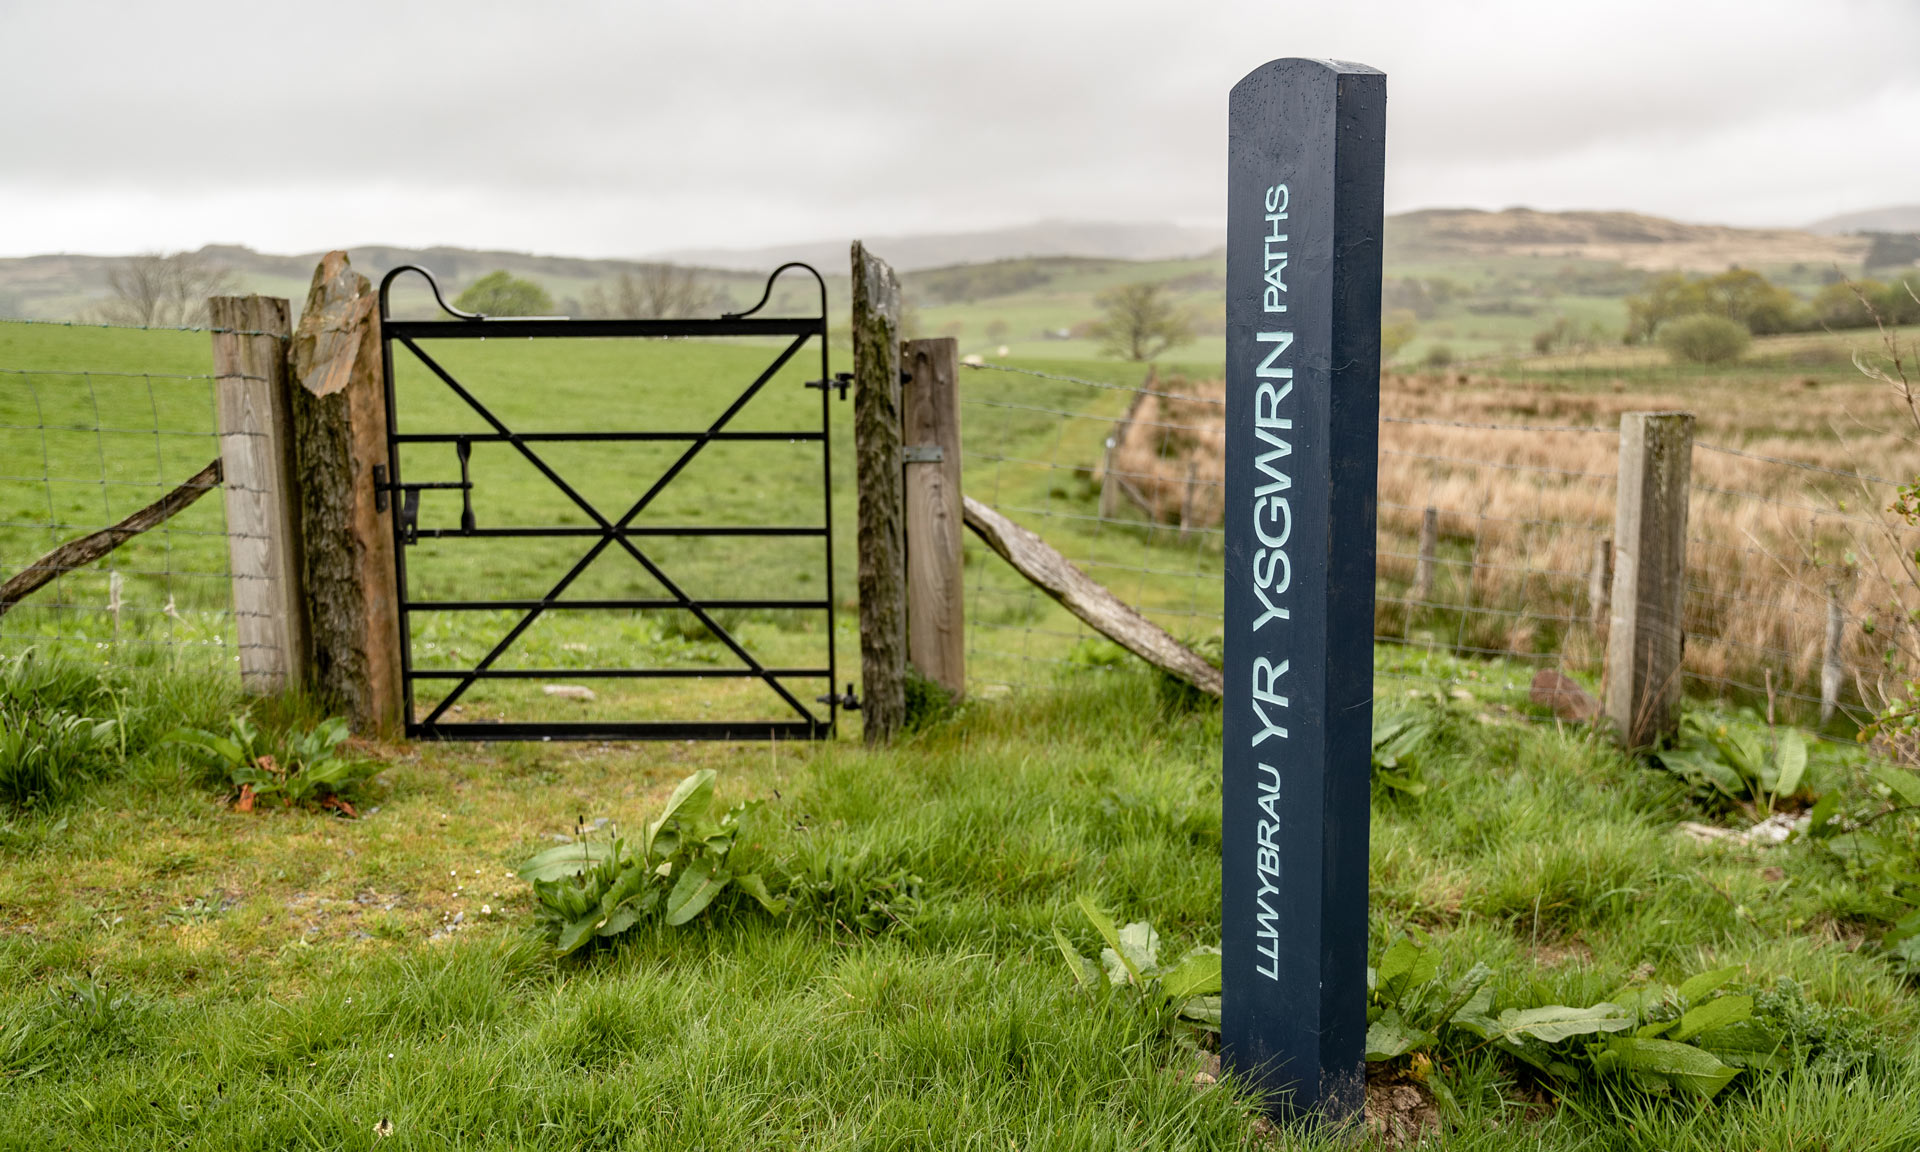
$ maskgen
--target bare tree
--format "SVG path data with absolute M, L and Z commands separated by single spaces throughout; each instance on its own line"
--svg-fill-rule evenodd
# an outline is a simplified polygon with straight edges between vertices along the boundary
M 624 271 L 610 288 L 597 284 L 587 291 L 583 305 L 590 316 L 605 318 L 663 319 L 692 317 L 704 314 L 712 307 L 713 292 L 701 283 L 693 269 L 669 264 L 644 265 L 638 275 Z
M 1192 318 L 1165 295 L 1163 284 L 1137 283 L 1117 287 L 1097 295 L 1095 303 L 1104 310 L 1105 316 L 1091 331 L 1101 342 L 1105 353 L 1136 361 L 1148 360 L 1171 348 L 1190 341 L 1194 336 Z
M 181 252 L 168 255 L 150 253 L 121 259 L 108 270 L 110 297 L 95 309 L 102 322 L 146 326 L 205 324 L 208 318 L 207 300 L 210 296 L 234 293 L 238 288 L 238 279 L 233 270 L 196 252 Z

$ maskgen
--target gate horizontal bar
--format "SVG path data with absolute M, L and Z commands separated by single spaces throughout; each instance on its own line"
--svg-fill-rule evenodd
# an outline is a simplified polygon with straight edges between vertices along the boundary
M 556 318 L 520 319 L 499 317 L 480 321 L 428 321 L 384 320 L 383 335 L 397 339 L 513 339 L 517 338 L 783 336 L 826 335 L 825 317 L 676 320 L 601 320 Z
M 687 608 L 682 601 L 671 599 L 578 599 L 549 601 L 538 599 L 500 599 L 491 600 L 405 601 L 405 608 L 417 611 L 464 611 L 494 609 L 602 610 Z M 693 606 L 703 609 L 760 609 L 823 610 L 829 607 L 829 600 L 755 599 L 697 600 Z
M 474 741 L 620 740 L 725 740 L 756 741 L 774 739 L 813 740 L 830 738 L 834 729 L 826 722 L 787 721 L 783 722 L 726 721 L 722 722 L 650 723 L 495 723 L 471 722 L 423 724 L 409 723 L 405 728 L 408 738 Z
M 523 670 L 488 668 L 479 670 L 467 669 L 413 669 L 405 674 L 412 679 L 545 679 L 556 680 L 579 679 L 611 679 L 776 678 L 827 678 L 831 670 L 824 668 L 772 668 L 761 670 L 746 668 L 686 669 L 545 669 Z
M 596 538 L 604 536 L 621 537 L 720 537 L 724 536 L 767 537 L 819 537 L 827 534 L 826 527 L 784 526 L 678 526 L 644 527 L 631 526 L 610 532 L 596 527 L 516 527 L 461 529 L 417 529 L 417 538 Z
M 488 433 L 471 434 L 443 433 L 395 434 L 390 439 L 396 443 L 622 442 L 664 441 L 681 442 L 704 440 L 716 442 L 818 442 L 825 439 L 825 433 L 818 430 L 790 431 L 679 432 L 651 431 Z

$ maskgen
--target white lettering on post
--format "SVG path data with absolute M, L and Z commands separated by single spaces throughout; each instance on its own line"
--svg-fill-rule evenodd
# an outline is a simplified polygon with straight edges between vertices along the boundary
M 1294 572 L 1288 550 L 1293 526 L 1291 458 L 1293 451 L 1294 334 L 1293 330 L 1257 331 L 1251 419 L 1255 439 L 1252 502 L 1237 514 L 1250 516 L 1258 547 L 1252 555 L 1252 589 L 1261 609 L 1248 631 L 1258 653 L 1263 630 L 1270 622 L 1291 620 L 1289 594 Z M 1256 928 L 1256 972 L 1278 981 L 1280 906 L 1269 899 L 1280 894 L 1281 774 L 1276 766 L 1260 762 L 1257 775 L 1257 811 L 1239 817 L 1255 820 Z M 1262 304 L 1265 313 L 1287 314 L 1288 220 L 1291 193 L 1286 184 L 1275 184 L 1265 190 L 1265 227 L 1262 236 Z M 1270 647 L 1252 662 L 1249 705 L 1258 724 L 1250 742 L 1257 748 L 1272 739 L 1282 749 L 1290 736 L 1283 722 L 1291 702 L 1282 682 L 1291 669 L 1288 658 L 1273 659 Z

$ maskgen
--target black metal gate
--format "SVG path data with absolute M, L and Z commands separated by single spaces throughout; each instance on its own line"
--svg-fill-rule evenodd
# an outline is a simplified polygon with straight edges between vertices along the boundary
M 829 374 L 825 284 L 810 265 L 789 263 L 770 274 L 761 300 L 751 308 L 714 319 L 621 320 L 550 318 L 489 318 L 448 306 L 429 271 L 409 264 L 389 271 L 378 288 L 388 429 L 386 467 L 375 469 L 376 506 L 391 515 L 397 571 L 406 734 L 412 738 L 469 740 L 636 739 L 820 739 L 833 735 L 839 707 L 858 704 L 835 695 L 834 625 L 828 391 L 836 386 L 844 399 L 848 377 Z M 423 347 L 422 341 L 489 338 L 501 339 L 781 337 L 787 343 L 709 427 L 696 430 L 515 431 Z M 636 680 L 683 677 L 750 677 L 764 682 L 794 715 L 780 720 L 542 722 L 449 720 L 448 713 L 481 680 Z M 708 445 L 728 441 L 819 442 L 821 465 L 821 522 L 817 525 L 742 525 L 635 526 L 634 522 Z M 502 668 L 499 659 L 547 612 L 592 610 L 625 611 L 667 608 L 691 614 L 738 662 L 726 668 Z M 685 590 L 647 551 L 649 538 L 675 536 L 818 537 L 822 545 L 825 598 L 704 599 Z M 408 587 L 406 550 L 421 540 L 442 537 L 511 539 L 578 538 L 586 550 L 545 595 L 537 598 L 413 599 Z M 617 516 L 597 507 L 541 455 L 546 444 L 684 442 L 686 449 Z M 543 475 L 591 523 L 493 526 L 476 523 L 470 463 L 476 447 L 502 444 Z M 818 610 L 825 618 L 825 667 L 767 667 L 715 617 L 716 611 L 753 609 Z M 522 613 L 484 656 L 467 668 L 416 668 L 413 613 L 500 610 Z M 820 375 L 806 384 L 821 393 L 817 428 L 731 431 L 728 424 L 812 340 L 819 345 Z M 405 431 L 394 371 L 395 346 L 411 355 L 485 423 L 486 433 Z M 667 595 L 653 598 L 568 598 L 563 594 L 590 565 L 609 549 L 625 552 Z M 812 275 L 819 287 L 820 313 L 802 317 L 760 317 L 782 272 L 798 269 Z M 447 444 L 453 447 L 460 481 L 408 482 L 401 472 L 401 445 Z M 424 276 L 447 320 L 402 320 L 389 316 L 389 288 L 406 271 Z M 420 515 L 421 492 L 456 490 L 462 499 L 459 527 L 424 527 Z M 416 712 L 416 687 L 451 681 L 452 688 Z M 822 682 L 827 691 L 809 702 L 788 681 Z M 579 413 L 585 423 L 604 422 L 607 413 Z

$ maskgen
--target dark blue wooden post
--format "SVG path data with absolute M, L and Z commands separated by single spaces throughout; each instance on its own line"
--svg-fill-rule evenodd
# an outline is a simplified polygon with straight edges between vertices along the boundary
M 1222 1041 L 1228 1068 L 1269 1094 L 1277 1114 L 1341 1119 L 1359 1114 L 1363 1101 L 1380 295 L 1383 197 L 1385 75 L 1359 64 L 1284 58 L 1259 67 L 1235 86 L 1230 99 L 1228 239 Z

